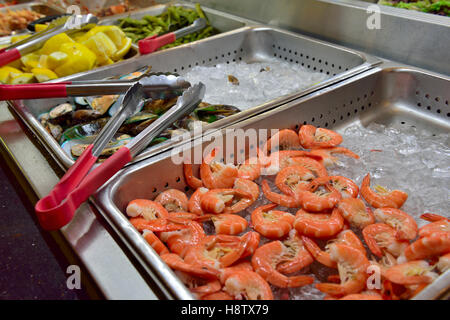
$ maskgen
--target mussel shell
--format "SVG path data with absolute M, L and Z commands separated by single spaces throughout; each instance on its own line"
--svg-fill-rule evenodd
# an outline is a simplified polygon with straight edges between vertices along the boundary
M 109 119 L 105 117 L 88 123 L 75 125 L 65 130 L 62 134 L 61 139 L 61 143 L 67 140 L 79 139 L 98 134 L 103 127 L 105 126 Z
M 50 121 L 54 124 L 68 125 L 71 121 L 71 115 L 72 113 L 75 108 L 72 104 L 68 103 L 62 103 L 52 108 L 49 112 L 49 117 L 48 121 Z
M 79 157 L 84 151 L 95 139 L 97 135 L 89 136 L 80 139 L 76 139 L 65 141 L 61 146 L 65 152 L 75 158 Z M 109 156 L 119 149 L 122 146 L 131 141 L 132 137 L 128 135 L 120 135 L 118 134 L 108 143 L 104 150 L 102 150 L 101 156 Z
M 79 109 L 81 110 L 77 110 L 72 113 L 72 118 L 75 123 L 83 122 L 87 122 L 98 119 L 99 118 L 103 116 L 103 114 L 93 109 Z
M 87 107 L 91 108 L 90 104 L 87 98 L 85 97 L 75 97 L 74 100 L 75 104 L 83 108 L 87 108 Z
M 45 128 L 56 140 L 60 140 L 61 137 L 63 133 L 63 129 L 60 125 L 54 124 L 50 123 L 52 122 L 48 122 L 45 124 Z
M 240 112 L 239 108 L 229 105 L 222 105 L 218 104 L 216 105 L 208 105 L 208 106 L 195 109 L 194 113 L 198 118 L 200 120 L 209 123 L 211 123 L 218 120 L 232 115 Z
M 151 113 L 144 112 L 140 112 L 135 115 L 127 119 L 124 123 L 125 124 L 134 124 L 150 120 L 156 120 L 158 117 L 158 115 Z
M 159 115 L 160 115 L 169 109 L 176 104 L 177 100 L 177 96 L 173 98 L 169 99 L 160 99 L 150 100 L 144 105 L 143 110 L 149 112 Z
M 95 97 L 92 98 L 90 96 L 88 99 L 92 108 L 93 109 L 101 113 L 101 114 L 105 114 L 110 108 L 118 99 L 120 95 L 103 95 L 105 96 Z

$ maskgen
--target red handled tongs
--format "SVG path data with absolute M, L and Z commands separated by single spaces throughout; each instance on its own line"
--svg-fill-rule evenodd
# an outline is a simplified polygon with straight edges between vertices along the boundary
M 78 31 L 82 28 L 87 27 L 98 22 L 98 18 L 91 14 L 85 15 L 74 15 L 57 19 L 50 27 L 40 32 L 34 34 L 20 41 L 0 50 L 0 67 L 19 59 L 26 54 L 33 52 L 41 48 L 47 40 L 56 35 L 65 32 L 70 34 Z
M 138 41 L 139 51 L 141 55 L 151 53 L 155 51 L 161 47 L 171 43 L 175 42 L 175 40 L 187 35 L 198 31 L 206 27 L 206 20 L 202 18 L 198 18 L 190 25 L 186 27 L 180 29 L 173 32 L 167 33 L 161 36 L 155 35 Z
M 70 222 L 77 208 L 85 201 L 100 187 L 141 151 L 156 137 L 164 130 L 171 125 L 178 119 L 192 112 L 204 97 L 205 87 L 201 82 L 187 89 L 178 99 L 176 104 L 134 138 L 126 145 L 122 147 L 104 162 L 100 164 L 89 173 L 103 149 L 126 118 L 139 110 L 147 99 L 140 83 L 136 83 L 126 93 L 120 110 L 109 121 L 95 140 L 83 153 L 54 188 L 49 195 L 39 200 L 35 207 L 35 211 L 42 227 L 46 230 L 56 230 Z
M 149 97 L 154 98 L 165 93 L 179 90 L 183 90 L 190 87 L 190 83 L 179 77 L 173 75 L 157 74 L 146 74 L 138 79 L 112 80 L 90 80 L 66 82 L 42 83 L 27 84 L 7 85 L 0 85 L 0 100 L 38 99 L 47 98 L 73 97 L 118 94 L 123 94 L 138 81 L 141 84 L 145 93 Z

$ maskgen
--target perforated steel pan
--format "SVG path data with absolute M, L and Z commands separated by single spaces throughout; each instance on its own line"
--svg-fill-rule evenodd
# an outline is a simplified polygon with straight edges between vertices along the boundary
M 183 72 L 198 65 L 212 65 L 234 61 L 243 61 L 249 63 L 266 61 L 275 57 L 293 64 L 299 64 L 310 70 L 327 74 L 330 78 L 309 88 L 286 95 L 210 124 L 209 128 L 222 128 L 238 121 L 250 117 L 317 90 L 321 89 L 367 70 L 381 61 L 365 54 L 294 33 L 278 29 L 261 26 L 254 26 L 241 28 L 189 44 L 139 57 L 87 73 L 82 76 L 70 77 L 65 80 L 99 79 L 122 74 L 126 74 L 144 66 L 151 65 L 154 72 Z M 63 167 L 68 168 L 73 164 L 73 160 L 64 152 L 56 141 L 44 128 L 37 119 L 38 115 L 49 110 L 54 106 L 67 100 L 61 99 L 49 99 L 30 101 L 21 100 L 10 102 L 13 108 L 44 144 L 53 156 Z M 139 160 L 167 149 L 174 146 L 170 141 L 155 146 L 141 153 L 135 160 Z M 214 26 L 212 15 L 210 19 Z M 239 20 L 232 20 L 233 24 Z
M 237 123 L 231 127 L 246 129 L 297 128 L 302 124 L 307 123 L 342 131 L 347 127 L 357 124 L 366 126 L 373 122 L 388 125 L 397 124 L 414 127 L 436 134 L 450 131 L 450 78 L 428 73 L 411 68 L 385 66 L 376 68 L 332 86 L 326 90 L 316 92 L 288 103 L 278 108 Z M 182 165 L 175 164 L 172 160 L 170 150 L 137 163 L 123 170 L 96 194 L 94 201 L 102 214 L 111 224 L 131 250 L 136 254 L 149 274 L 156 278 L 171 298 L 186 299 L 191 297 L 190 293 L 141 236 L 132 226 L 123 212 L 130 201 L 137 198 L 154 199 L 158 193 L 166 189 L 173 188 L 189 191 L 184 178 Z M 415 298 L 428 299 L 435 299 L 450 287 L 450 273 L 446 272 L 425 289 Z M 244 154 L 256 146 L 247 145 L 242 150 L 234 149 L 234 157 L 239 154 Z M 204 148 L 209 143 L 196 140 L 188 150 L 192 151 L 202 144 Z M 224 138 L 223 151 L 227 142 Z

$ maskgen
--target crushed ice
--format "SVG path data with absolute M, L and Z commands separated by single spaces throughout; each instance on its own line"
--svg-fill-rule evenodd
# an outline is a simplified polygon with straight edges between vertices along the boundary
M 213 104 L 226 104 L 235 106 L 242 110 L 257 106 L 293 92 L 299 90 L 305 89 L 329 77 L 323 73 L 313 72 L 297 64 L 288 63 L 275 58 L 271 58 L 265 62 L 248 63 L 242 62 L 234 62 L 217 64 L 216 66 L 196 66 L 183 75 L 191 83 L 203 82 L 206 87 L 206 93 L 203 101 Z M 232 84 L 228 79 L 229 74 L 238 80 L 239 84 Z

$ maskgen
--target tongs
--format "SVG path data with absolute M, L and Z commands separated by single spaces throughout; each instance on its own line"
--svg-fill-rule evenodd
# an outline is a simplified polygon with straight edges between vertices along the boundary
M 151 53 L 163 46 L 174 42 L 178 39 L 189 34 L 196 32 L 202 29 L 206 26 L 206 20 L 202 18 L 198 18 L 190 25 L 186 27 L 180 29 L 173 32 L 167 33 L 161 36 L 154 35 L 138 41 L 139 51 L 141 55 Z
M 110 80 L 98 80 L 70 81 L 50 83 L 21 84 L 17 85 L 0 85 L 0 100 L 36 99 L 47 98 L 73 97 L 118 94 L 123 94 L 136 83 L 140 83 L 145 93 L 150 97 L 154 98 L 153 94 L 161 95 L 163 92 L 183 90 L 190 87 L 190 83 L 180 77 L 158 73 L 153 74 L 146 74 L 138 79 Z
M 50 27 L 40 32 L 34 34 L 20 41 L 0 50 L 0 66 L 3 66 L 18 59 L 27 54 L 35 51 L 41 48 L 48 39 L 58 34 L 65 32 L 69 34 L 78 31 L 82 28 L 88 27 L 90 25 L 98 22 L 98 18 L 91 14 L 85 15 L 73 15 L 67 18 L 61 18 L 60 22 L 55 22 L 54 27 Z
M 70 222 L 77 208 L 85 201 L 100 187 L 141 151 L 157 136 L 179 118 L 192 112 L 205 96 L 205 86 L 201 83 L 196 84 L 185 91 L 178 99 L 176 104 L 134 138 L 105 161 L 89 172 L 96 162 L 103 149 L 122 124 L 124 120 L 141 108 L 147 98 L 141 84 L 136 82 L 126 93 L 120 110 L 112 117 L 94 141 L 77 160 L 48 195 L 37 202 L 35 209 L 40 224 L 46 230 L 56 230 Z

